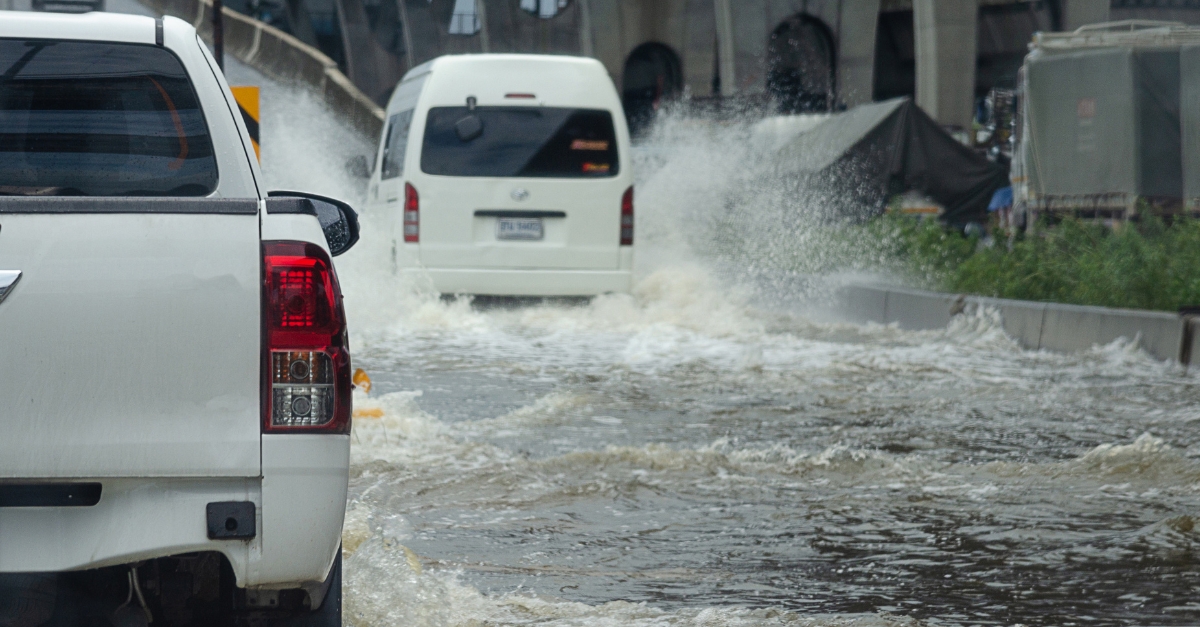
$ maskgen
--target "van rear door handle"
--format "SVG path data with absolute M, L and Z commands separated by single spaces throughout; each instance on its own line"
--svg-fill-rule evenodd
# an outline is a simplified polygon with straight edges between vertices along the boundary
M 22 271 L 12 270 L 0 270 L 0 304 L 4 301 L 7 296 L 12 290 L 22 275 Z

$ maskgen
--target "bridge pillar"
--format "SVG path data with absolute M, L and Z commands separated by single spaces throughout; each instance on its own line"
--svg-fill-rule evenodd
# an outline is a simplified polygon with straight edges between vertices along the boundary
M 371 25 L 361 0 L 334 0 L 340 26 L 348 78 L 376 103 L 385 104 L 394 86 L 403 75 L 407 68 L 404 62 L 383 48 L 377 41 L 371 30 Z
M 579 51 L 582 56 L 595 57 L 595 49 L 591 18 L 591 8 L 589 0 L 578 0 L 579 22 Z
M 1084 25 L 1109 21 L 1110 15 L 1111 0 L 1065 0 L 1063 25 L 1065 31 L 1072 31 Z
M 978 3 L 959 0 L 913 0 L 916 67 L 916 99 L 919 106 L 940 124 L 970 131 L 974 107 L 975 67 L 977 46 L 977 19 Z
M 849 107 L 872 102 L 874 58 L 880 0 L 854 0 L 842 5 L 841 12 L 837 65 L 837 84 L 838 100 Z
M 734 43 L 734 36 L 732 0 L 714 0 L 717 46 L 717 68 L 719 79 L 720 96 L 732 96 L 737 92 L 737 86 L 735 73 L 736 63 L 736 49 Z

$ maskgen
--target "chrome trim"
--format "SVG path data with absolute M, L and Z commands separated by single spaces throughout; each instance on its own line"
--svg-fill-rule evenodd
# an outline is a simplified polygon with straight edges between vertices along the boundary
M 0 270 L 0 303 L 2 303 L 22 276 L 22 272 L 15 270 Z

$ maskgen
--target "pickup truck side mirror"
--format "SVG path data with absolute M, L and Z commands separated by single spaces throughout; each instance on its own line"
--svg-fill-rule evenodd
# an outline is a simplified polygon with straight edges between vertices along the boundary
M 268 193 L 267 206 L 268 213 L 303 213 L 316 216 L 322 228 L 332 256 L 337 256 L 349 250 L 359 240 L 359 226 L 357 214 L 348 203 L 322 196 L 305 192 L 281 191 L 272 191 Z

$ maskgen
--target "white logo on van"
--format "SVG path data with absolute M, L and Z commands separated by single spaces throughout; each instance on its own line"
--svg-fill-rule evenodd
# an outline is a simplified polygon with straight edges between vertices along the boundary
M 527 199 L 530 195 L 529 191 L 523 188 L 515 188 L 510 194 L 513 200 L 519 201 L 523 201 Z

